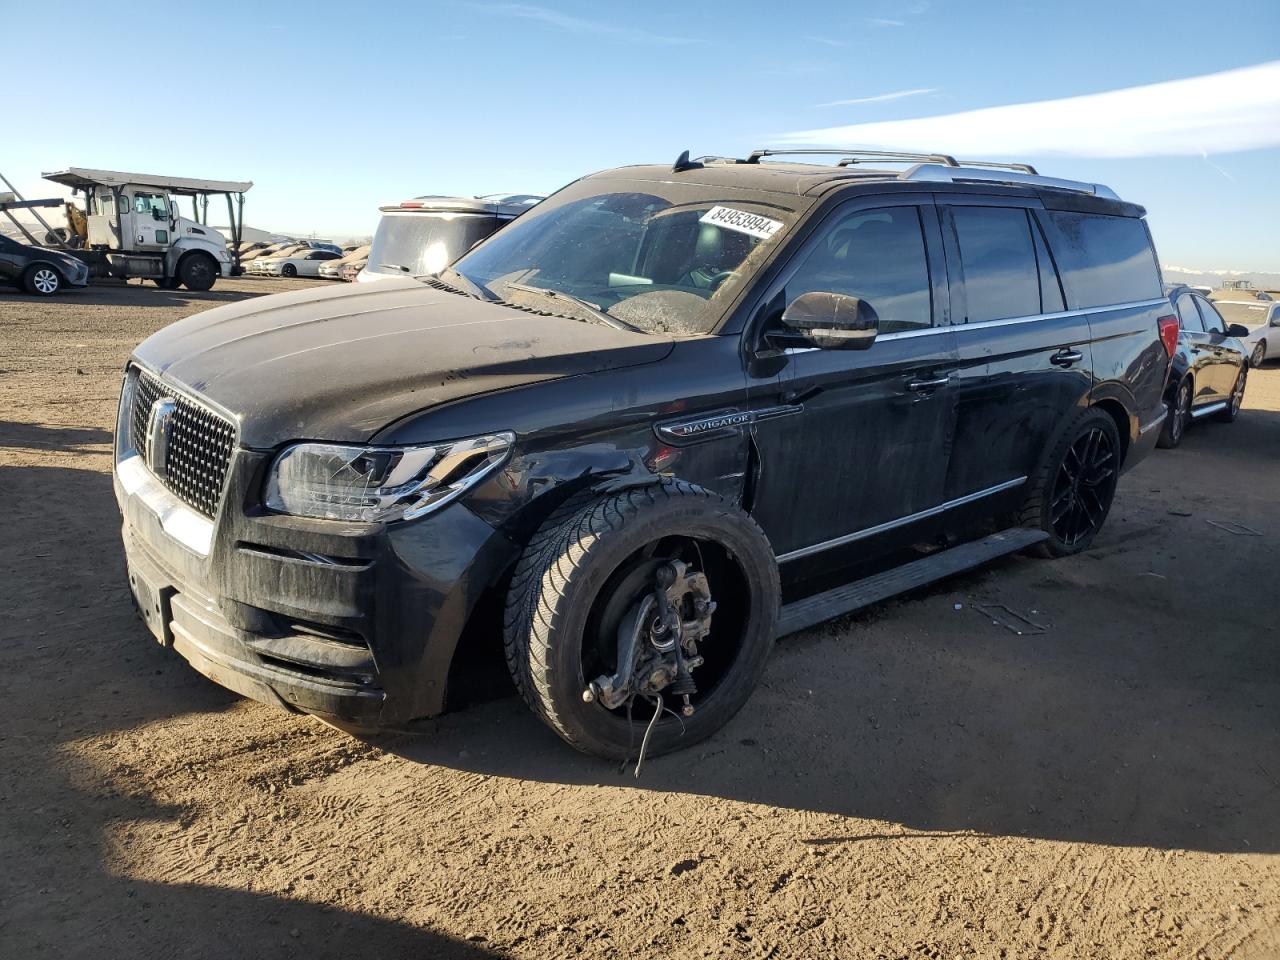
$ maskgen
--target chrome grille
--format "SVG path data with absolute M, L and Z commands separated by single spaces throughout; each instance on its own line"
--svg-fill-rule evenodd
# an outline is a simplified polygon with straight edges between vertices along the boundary
M 161 482 L 184 502 L 211 519 L 216 516 L 236 438 L 234 425 L 227 419 L 168 387 L 149 373 L 138 370 L 131 415 L 132 445 L 144 459 L 148 460 L 150 440 L 147 431 L 151 410 L 157 399 L 170 395 L 176 402 L 165 452 Z

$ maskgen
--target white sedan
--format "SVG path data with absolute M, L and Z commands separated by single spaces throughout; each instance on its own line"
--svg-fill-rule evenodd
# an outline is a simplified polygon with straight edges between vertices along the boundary
M 319 277 L 319 267 L 325 262 L 340 259 L 343 253 L 320 249 L 313 249 L 298 252 L 292 256 L 261 258 L 261 272 L 271 276 L 279 276 L 289 278 L 300 277 Z
M 1280 359 L 1280 302 L 1258 299 L 1231 301 L 1218 299 L 1214 301 L 1214 306 L 1229 323 L 1238 323 L 1250 328 L 1249 336 L 1240 338 L 1250 357 L 1250 366 L 1256 368 L 1268 359 Z

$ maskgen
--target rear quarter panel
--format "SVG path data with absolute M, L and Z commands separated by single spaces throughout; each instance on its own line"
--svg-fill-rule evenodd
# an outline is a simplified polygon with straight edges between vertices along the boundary
M 1112 401 L 1122 406 L 1129 424 L 1126 446 L 1132 450 L 1146 434 L 1158 428 L 1165 410 L 1164 394 L 1170 368 L 1169 358 L 1159 337 L 1158 317 L 1172 315 L 1172 307 L 1165 299 L 1093 310 L 1088 314 L 1093 341 L 1092 348 L 1094 383 L 1091 393 L 1091 402 Z

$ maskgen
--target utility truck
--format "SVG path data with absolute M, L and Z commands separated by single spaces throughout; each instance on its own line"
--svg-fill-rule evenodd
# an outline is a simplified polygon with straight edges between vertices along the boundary
M 44 178 L 72 189 L 74 194 L 83 196 L 86 223 L 63 244 L 71 254 L 88 264 L 92 277 L 148 278 L 167 290 L 183 286 L 192 291 L 210 290 L 217 278 L 240 274 L 238 253 L 243 225 L 244 194 L 253 182 L 217 181 L 72 167 L 62 171 L 41 174 Z M 208 223 L 209 197 L 215 195 L 225 195 L 230 227 L 230 241 Z M 177 205 L 180 197 L 191 198 L 195 220 L 182 216 Z

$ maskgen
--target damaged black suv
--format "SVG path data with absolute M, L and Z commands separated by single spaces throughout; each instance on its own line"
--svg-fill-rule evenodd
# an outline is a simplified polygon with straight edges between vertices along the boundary
M 633 707 L 654 754 L 700 740 L 728 721 L 758 682 L 775 637 L 1018 549 L 1058 557 L 1086 549 L 1105 521 L 1120 474 L 1155 445 L 1176 329 L 1141 209 L 1101 186 L 1048 178 L 1023 165 L 962 164 L 945 155 L 845 155 L 837 165 L 772 160 L 761 150 L 746 159 L 707 158 L 612 170 L 575 181 L 485 241 L 437 277 L 304 291 L 219 307 L 161 330 L 138 347 L 125 372 L 114 474 L 133 597 L 154 635 L 210 678 L 244 695 L 358 728 L 397 727 L 444 711 L 451 668 L 470 651 L 501 648 L 520 695 L 567 742 L 592 754 L 620 758 L 633 747 Z

